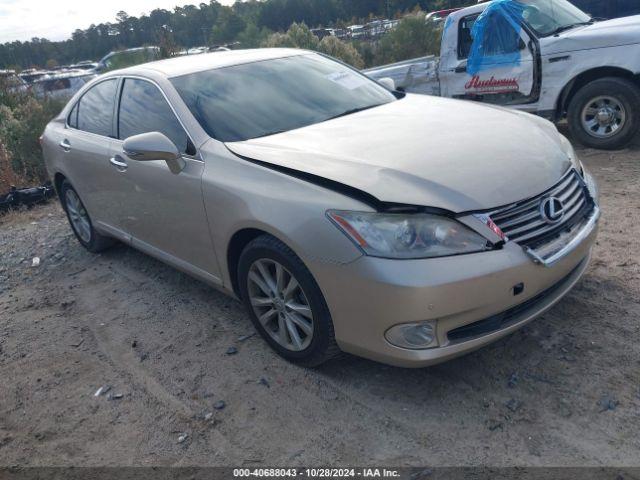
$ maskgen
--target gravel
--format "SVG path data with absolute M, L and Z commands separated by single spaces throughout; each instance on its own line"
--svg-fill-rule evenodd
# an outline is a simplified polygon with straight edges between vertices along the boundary
M 0 465 L 242 465 L 261 458 L 272 465 L 324 465 L 384 464 L 389 465 L 503 465 L 636 466 L 640 449 L 640 329 L 640 148 L 620 152 L 578 151 L 584 162 L 600 182 L 603 213 L 600 235 L 591 266 L 584 278 L 562 302 L 522 330 L 473 354 L 427 369 L 403 370 L 348 356 L 312 371 L 284 362 L 256 335 L 242 306 L 213 289 L 122 244 L 96 256 L 84 251 L 73 236 L 57 203 L 0 218 Z M 109 393 L 93 397 L 99 386 L 114 385 Z M 242 354 L 232 355 L 229 346 L 242 343 Z M 37 268 L 31 266 L 35 257 L 41 259 Z M 204 412 L 210 412 L 209 421 L 202 421 Z

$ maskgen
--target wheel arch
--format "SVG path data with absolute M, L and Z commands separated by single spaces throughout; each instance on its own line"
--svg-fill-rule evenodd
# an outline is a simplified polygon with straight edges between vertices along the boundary
M 65 175 L 60 172 L 56 172 L 53 179 L 53 184 L 56 192 L 60 201 L 64 209 L 64 203 L 61 194 L 62 183 L 68 178 Z
M 296 250 L 292 246 L 282 235 L 267 226 L 257 225 L 253 225 L 244 227 L 236 231 L 231 237 L 227 245 L 226 259 L 227 265 L 227 271 L 230 281 L 230 285 L 233 292 L 240 299 L 240 292 L 238 278 L 238 267 L 240 256 L 247 245 L 256 238 L 263 235 L 268 235 L 277 239 L 297 254 Z
M 556 104 L 556 120 L 560 120 L 566 116 L 569 105 L 576 93 L 584 86 L 593 81 L 600 79 L 609 77 L 616 78 L 622 78 L 633 81 L 640 89 L 640 73 L 635 73 L 629 70 L 619 67 L 608 67 L 598 67 L 587 70 L 575 76 L 565 85 L 558 98 Z

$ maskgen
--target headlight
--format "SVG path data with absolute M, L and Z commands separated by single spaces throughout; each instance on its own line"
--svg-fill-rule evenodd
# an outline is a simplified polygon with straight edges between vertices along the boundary
M 368 255 L 377 257 L 403 259 L 428 258 L 478 252 L 489 249 L 489 244 L 486 239 L 455 220 L 432 214 L 395 214 L 343 211 L 328 211 L 328 217 Z
M 579 172 L 582 177 L 583 175 L 583 169 L 582 164 L 575 151 L 575 150 L 569 140 L 562 134 L 558 133 L 563 150 L 569 158 L 573 165 L 575 169 Z

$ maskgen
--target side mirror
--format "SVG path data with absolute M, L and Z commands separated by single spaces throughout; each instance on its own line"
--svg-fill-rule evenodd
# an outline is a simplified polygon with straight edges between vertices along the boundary
M 391 91 L 395 91 L 396 89 L 395 81 L 391 78 L 387 77 L 383 77 L 385 78 L 378 79 L 378 83 L 379 83 L 386 88 Z
M 183 170 L 186 164 L 177 148 L 173 142 L 163 134 L 159 132 L 151 132 L 128 137 L 123 144 L 123 151 L 126 156 L 133 160 L 140 161 L 147 161 L 164 160 L 172 173 L 177 174 Z

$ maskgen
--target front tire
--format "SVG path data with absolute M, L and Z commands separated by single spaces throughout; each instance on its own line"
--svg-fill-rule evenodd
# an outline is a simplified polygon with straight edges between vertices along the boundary
M 286 245 L 270 235 L 262 235 L 249 243 L 240 256 L 237 275 L 242 300 L 256 329 L 272 348 L 283 358 L 306 367 L 315 367 L 339 355 L 340 351 L 335 341 L 332 319 L 321 291 L 311 274 L 299 257 Z
M 592 148 L 610 150 L 621 149 L 631 142 L 640 129 L 640 90 L 637 85 L 626 79 L 611 77 L 593 81 L 582 87 L 571 100 L 568 110 L 568 119 L 569 127 L 573 136 L 584 145 Z
M 89 251 L 93 253 L 98 253 L 112 246 L 115 242 L 113 239 L 102 235 L 94 229 L 91 219 L 82 202 L 78 194 L 68 181 L 64 180 L 61 185 L 60 192 L 60 198 L 70 224 L 75 235 L 79 242 Z

